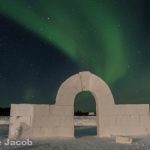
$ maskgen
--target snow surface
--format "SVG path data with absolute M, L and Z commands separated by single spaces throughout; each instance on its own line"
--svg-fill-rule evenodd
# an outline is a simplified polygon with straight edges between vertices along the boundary
M 115 142 L 115 138 L 100 138 L 96 137 L 96 127 L 76 127 L 75 130 L 75 134 L 76 138 L 54 138 L 42 140 L 34 140 L 32 146 L 8 146 L 0 145 L 0 150 L 10 150 L 8 149 L 17 150 L 150 150 L 150 136 L 141 137 L 137 137 L 133 138 L 133 142 L 132 145 L 116 144 Z M 6 141 L 8 133 L 8 126 L 4 125 L 1 125 L 0 128 L 0 140 L 3 144 L 4 141 Z

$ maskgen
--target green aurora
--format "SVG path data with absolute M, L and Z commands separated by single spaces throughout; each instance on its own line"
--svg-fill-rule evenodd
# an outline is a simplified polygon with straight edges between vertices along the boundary
M 67 55 L 73 59 L 76 62 L 85 66 L 92 68 L 95 73 L 102 76 L 107 81 L 111 83 L 115 82 L 118 79 L 125 75 L 127 68 L 126 48 L 123 43 L 122 36 L 122 30 L 118 25 L 117 19 L 112 15 L 110 10 L 101 2 L 97 1 L 93 1 L 87 0 L 85 5 L 85 1 L 71 1 L 67 0 L 63 1 L 55 1 L 43 0 L 45 1 L 37 0 L 36 5 L 32 10 L 26 8 L 30 1 L 25 1 L 15 0 L 11 1 L 7 0 L 5 1 L 1 1 L 0 6 L 1 12 L 11 17 L 19 23 L 28 28 L 43 38 L 51 42 L 58 47 Z M 77 9 L 78 13 L 74 12 L 74 9 Z M 41 16 L 47 16 L 46 19 Z M 75 7 L 71 8 L 72 4 Z

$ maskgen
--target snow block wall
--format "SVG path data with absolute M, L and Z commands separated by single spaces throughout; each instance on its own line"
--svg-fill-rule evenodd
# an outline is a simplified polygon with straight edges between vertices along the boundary
M 20 138 L 37 138 L 60 137 L 74 137 L 74 104 L 75 98 L 77 94 L 83 91 L 90 91 L 94 97 L 96 102 L 96 111 L 97 117 L 96 115 L 97 127 L 97 136 L 102 137 L 107 137 L 119 135 L 126 136 L 139 135 L 143 135 L 150 134 L 150 121 L 149 106 L 148 104 L 128 105 L 129 104 L 123 105 L 115 105 L 113 97 L 111 91 L 105 82 L 101 79 L 95 75 L 89 72 L 81 72 L 72 76 L 62 83 L 59 89 L 56 97 L 56 101 L 55 105 L 49 105 L 27 104 L 11 104 L 11 112 L 9 132 L 9 139 Z

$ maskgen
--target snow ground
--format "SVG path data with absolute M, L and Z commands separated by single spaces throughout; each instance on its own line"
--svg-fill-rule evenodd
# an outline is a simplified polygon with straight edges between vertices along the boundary
M 130 145 L 116 144 L 114 138 L 99 138 L 95 136 L 96 134 L 96 128 L 94 127 L 76 127 L 75 130 L 75 134 L 76 138 L 54 138 L 43 140 L 34 140 L 32 146 L 10 146 L 0 145 L 0 150 L 10 150 L 8 149 L 15 150 L 149 150 L 150 148 L 150 136 L 140 137 L 133 138 L 133 142 L 132 145 Z M 6 142 L 8 131 L 8 126 L 4 125 L 2 126 L 1 124 L 0 129 L 0 141 L 2 141 L 2 144 L 5 140 Z

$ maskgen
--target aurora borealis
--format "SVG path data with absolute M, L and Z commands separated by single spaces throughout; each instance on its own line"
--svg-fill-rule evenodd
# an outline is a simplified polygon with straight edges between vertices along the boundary
M 54 101 L 58 88 L 62 81 L 78 71 L 89 70 L 102 78 L 108 83 L 112 90 L 116 103 L 150 103 L 150 93 L 149 95 L 150 81 L 149 77 L 150 75 L 149 67 L 150 63 L 149 55 L 150 56 L 149 44 L 150 36 L 150 22 L 149 3 L 148 1 L 132 0 L 77 0 L 76 1 L 70 0 L 54 0 L 0 0 L 0 13 L 1 17 L 0 42 L 0 68 L 0 88 L 1 90 L 0 95 L 1 105 L 6 106 L 13 102 L 47 103 L 51 101 L 51 96 Z M 16 85 L 16 90 L 12 88 Z

